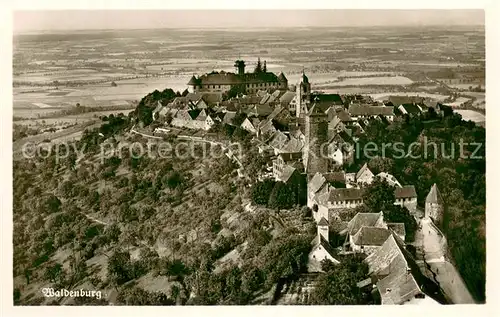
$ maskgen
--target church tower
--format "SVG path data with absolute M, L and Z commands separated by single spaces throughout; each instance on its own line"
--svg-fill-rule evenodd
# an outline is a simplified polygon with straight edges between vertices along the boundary
M 299 117 L 307 114 L 307 111 L 310 100 L 311 89 L 311 85 L 309 82 L 308 77 L 303 72 L 299 82 L 296 87 L 296 116 Z
M 444 213 L 444 202 L 436 184 L 434 184 L 428 194 L 426 198 L 425 207 L 425 217 L 430 219 L 438 226 L 442 224 Z
M 305 119 L 305 143 L 303 149 L 303 160 L 306 173 L 311 176 L 318 172 L 320 173 L 324 173 L 328 172 L 327 143 L 328 139 L 328 118 L 327 114 L 321 111 L 318 106 L 314 104 L 306 114 Z

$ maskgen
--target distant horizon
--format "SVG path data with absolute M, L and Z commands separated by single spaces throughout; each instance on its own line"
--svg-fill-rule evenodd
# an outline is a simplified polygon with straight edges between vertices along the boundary
M 450 26 L 457 27 L 476 26 L 480 27 L 485 25 L 485 14 L 484 10 L 471 9 L 437 10 L 420 9 L 416 10 L 400 9 L 393 10 L 379 9 L 330 9 L 326 10 L 249 10 L 253 13 L 248 15 L 248 10 L 87 10 L 37 11 L 14 11 L 13 28 L 14 34 L 45 32 L 125 30 L 176 29 L 224 29 L 319 28 L 396 27 L 445 27 Z
M 24 30 L 14 31 L 14 35 L 40 34 L 61 33 L 84 32 L 113 31 L 131 31 L 154 30 L 198 30 L 203 29 L 210 30 L 233 31 L 248 30 L 271 29 L 353 29 L 360 28 L 358 29 L 367 28 L 429 28 L 434 27 L 445 28 L 451 25 L 433 24 L 427 25 L 394 25 L 350 26 L 296 26 L 282 27 L 278 26 L 270 27 L 212 27 L 165 27 L 133 28 L 98 28 L 76 29 L 48 29 Z M 465 28 L 484 27 L 484 24 L 456 24 L 452 27 Z

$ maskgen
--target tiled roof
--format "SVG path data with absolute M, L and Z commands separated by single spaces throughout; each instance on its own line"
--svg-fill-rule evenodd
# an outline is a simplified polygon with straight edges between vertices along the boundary
M 279 153 L 279 156 L 284 160 L 282 161 L 286 162 L 294 161 L 302 159 L 302 153 L 300 152 L 281 152 L 283 153 Z
M 248 110 L 248 114 L 259 116 L 266 116 L 270 115 L 273 111 L 273 109 L 267 104 L 256 104 Z
M 279 100 L 281 104 L 286 105 L 290 104 L 290 103 L 293 99 L 295 97 L 295 93 L 290 91 L 287 91 L 281 96 Z
M 365 163 L 360 169 L 357 173 L 356 176 L 356 180 L 362 176 L 365 172 L 367 172 L 371 174 L 373 177 L 373 174 L 369 168 L 368 167 L 367 163 Z
M 362 189 L 354 188 L 340 188 L 336 189 L 332 189 L 330 192 L 329 199 L 330 202 L 339 201 L 343 201 L 358 200 L 362 199 L 363 191 Z
M 207 117 L 207 114 L 205 110 L 203 109 L 198 115 L 196 118 L 196 120 L 203 121 L 205 121 Z
M 349 234 L 353 235 L 357 233 L 361 228 L 365 226 L 370 227 L 378 226 L 383 220 L 383 214 L 384 213 L 381 212 L 377 213 L 357 213 L 349 222 L 348 226 L 348 230 Z
M 244 83 L 250 83 L 271 82 L 278 82 L 278 76 L 271 72 L 262 72 L 260 73 L 246 73 L 243 75 L 241 75 L 241 81 Z
M 188 121 L 192 120 L 192 119 L 188 111 L 186 110 L 179 110 L 176 115 L 175 118 L 182 120 L 184 120 Z
M 441 204 L 443 203 L 443 200 L 441 195 L 436 184 L 433 184 L 433 185 L 426 198 L 426 203 L 430 203 Z
M 322 111 L 321 110 L 317 104 L 313 104 L 311 108 L 309 110 L 307 115 L 310 116 L 318 116 L 327 115 Z
M 260 104 L 264 104 L 272 101 L 270 101 L 271 95 L 269 94 L 267 94 L 263 96 L 259 102 Z
M 345 172 L 343 171 L 339 171 L 341 172 L 336 172 L 324 173 L 323 175 L 327 182 L 331 183 L 335 183 L 339 182 L 341 183 L 345 183 Z
M 330 221 L 330 226 L 335 232 L 339 233 L 347 229 L 348 225 L 348 222 L 346 221 L 342 221 L 337 220 L 333 221 Z
M 387 229 L 378 227 L 371 227 L 363 226 L 353 237 L 353 243 L 357 245 L 370 246 L 381 246 L 392 233 Z
M 318 223 L 317 225 L 320 226 L 328 226 L 329 224 L 327 220 L 323 217 L 322 217 Z
M 184 97 L 176 97 L 172 102 L 168 104 L 169 107 L 182 108 L 189 104 L 190 101 Z
M 350 135 L 345 131 L 341 131 L 337 134 L 342 138 L 343 141 L 347 143 L 352 144 L 354 143 L 354 141 Z
M 417 105 L 413 104 L 403 104 L 399 106 L 403 108 L 404 108 L 405 111 L 410 114 L 417 114 L 422 112 L 420 108 Z
M 304 143 L 300 140 L 292 137 L 284 146 L 281 150 L 281 151 L 286 152 L 300 152 L 302 149 L 304 145 Z
M 406 185 L 402 187 L 396 187 L 395 190 L 395 198 L 416 198 L 417 196 L 417 194 L 414 186 L 412 185 Z
M 321 234 L 320 237 L 319 245 L 321 245 L 330 256 L 334 257 L 337 253 L 335 250 L 329 243 Z
M 391 174 L 384 172 L 382 172 L 378 174 L 375 176 L 380 178 L 384 180 L 389 183 L 390 184 L 388 185 L 401 187 L 401 186 L 398 180 Z
M 188 100 L 193 101 L 197 101 L 201 99 L 203 95 L 203 93 L 199 92 L 190 92 L 184 97 Z
M 268 93 L 260 100 L 260 104 L 265 104 L 265 103 L 269 104 L 273 103 L 278 100 L 280 93 L 280 91 L 278 90 L 276 90 L 272 93 Z
M 279 113 L 285 109 L 285 108 L 279 105 L 277 106 L 276 106 L 272 112 L 267 118 L 268 120 L 272 120 L 277 116 L 278 116 Z
M 315 95 L 311 95 L 311 101 L 320 102 L 327 102 L 331 104 L 333 104 L 342 105 L 343 103 L 341 96 L 338 94 L 313 94 Z
M 381 278 L 377 284 L 377 288 L 381 296 L 383 304 L 402 304 L 412 299 L 418 294 L 423 294 L 426 290 L 439 290 L 438 286 L 424 276 L 413 258 L 404 248 L 401 240 L 394 235 L 391 235 L 378 250 L 371 254 L 365 259 L 369 268 L 369 272 Z M 443 298 L 441 294 L 435 294 L 431 292 L 425 295 L 435 298 L 440 298 L 440 303 Z
M 422 293 L 413 275 L 405 270 L 401 269 L 391 273 L 386 277 L 381 280 L 377 283 L 377 288 L 379 291 L 383 304 L 394 305 L 399 305 L 414 298 L 418 294 Z
M 397 107 L 402 104 L 409 103 L 421 103 L 424 99 L 423 97 L 411 96 L 389 96 L 389 100 L 393 105 Z
M 280 72 L 280 74 L 278 76 L 278 81 L 283 82 L 288 82 L 288 81 L 284 74 L 282 73 L 284 72 Z
M 245 95 L 241 97 L 237 97 L 232 99 L 242 105 L 249 105 L 258 104 L 262 98 L 261 96 L 254 94 L 250 95 Z
M 273 133 L 271 132 L 277 131 L 270 120 L 264 120 L 260 122 L 259 127 L 260 132 L 264 134 L 269 133 Z
M 288 182 L 293 174 L 296 170 L 295 168 L 289 165 L 285 165 L 281 174 L 280 178 L 284 183 Z
M 326 206 L 329 198 L 330 194 L 325 187 L 325 190 L 321 190 L 315 195 L 315 199 L 316 199 L 319 205 Z
M 199 81 L 198 81 L 194 75 L 193 75 L 190 80 L 189 79 L 188 85 L 197 85 Z
M 399 248 L 393 235 L 392 235 L 382 244 L 381 248 L 377 249 L 374 253 L 370 254 L 365 260 L 368 265 L 370 274 L 374 274 L 378 276 L 384 276 L 388 275 L 392 271 L 396 271 L 402 268 L 406 271 L 407 264 L 403 254 Z
M 276 131 L 271 140 L 269 143 L 270 146 L 277 149 L 281 149 L 285 145 L 288 140 L 288 138 L 284 133 L 280 131 Z
M 223 118 L 223 123 L 231 125 L 232 124 L 232 120 L 235 118 L 236 114 L 236 112 L 232 112 L 228 111 L 229 112 L 226 112 Z
M 250 120 L 252 124 L 256 129 L 260 123 L 260 120 L 257 118 L 251 118 L 251 120 Z
M 344 122 L 351 121 L 352 119 L 349 113 L 346 111 L 342 109 L 337 111 L 337 115 L 342 122 Z
M 313 177 L 308 183 L 308 187 L 310 192 L 315 193 L 322 187 L 326 180 L 322 174 L 318 172 L 313 176 Z
M 220 71 L 222 72 L 215 72 L 202 75 L 197 80 L 195 77 L 194 81 L 196 84 L 205 85 L 227 85 L 246 84 L 250 84 L 268 82 L 278 82 L 278 76 L 271 72 L 251 73 L 246 73 L 242 75 L 237 74 L 230 72 Z M 193 79 L 191 77 L 190 84 Z
M 423 275 L 415 261 L 411 255 L 403 246 L 403 242 L 395 235 L 390 235 L 380 248 L 368 256 L 365 260 L 369 268 L 369 273 L 380 278 L 377 287 L 381 296 L 383 304 L 401 304 L 412 299 L 418 294 L 424 294 L 442 303 L 445 299 L 439 292 L 439 287 Z
M 203 75 L 198 78 L 198 82 L 203 85 L 234 85 L 242 83 L 242 81 L 239 76 L 233 73 L 229 72 L 211 72 L 213 73 L 205 74 Z
M 379 106 L 363 105 L 359 105 L 353 104 L 349 106 L 348 112 L 349 112 L 351 116 L 373 116 L 382 115 L 386 116 L 393 115 L 393 108 L 391 107 Z
M 330 121 L 329 124 L 329 129 L 335 129 L 338 125 L 342 123 L 342 122 L 339 117 L 335 115 Z
M 406 233 L 404 223 L 387 223 L 388 229 L 390 229 L 399 236 L 402 237 L 404 237 Z

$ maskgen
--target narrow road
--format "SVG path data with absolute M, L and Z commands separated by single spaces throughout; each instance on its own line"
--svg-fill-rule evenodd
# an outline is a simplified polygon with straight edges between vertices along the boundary
M 139 132 L 135 130 L 134 129 L 135 125 L 130 131 L 132 133 L 140 135 L 147 138 L 156 139 L 160 139 L 161 141 L 162 137 L 154 136 Z
M 447 298 L 449 298 L 455 304 L 474 304 L 475 302 L 457 270 L 452 263 L 449 262 L 446 255 L 446 250 L 447 246 L 446 239 L 436 226 L 432 223 L 430 219 L 425 218 L 420 220 L 420 227 L 416 233 L 414 246 L 423 252 L 423 260 L 427 269 L 432 273 L 434 282 L 437 282 Z

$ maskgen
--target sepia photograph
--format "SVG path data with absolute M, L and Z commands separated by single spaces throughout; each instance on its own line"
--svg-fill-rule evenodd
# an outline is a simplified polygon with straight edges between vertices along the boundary
M 417 9 L 91 10 L 17 10 L 12 13 L 12 173 L 12 271 L 13 289 L 6 289 L 14 306 L 51 306 L 362 305 L 419 305 L 486 304 L 486 82 L 485 11 L 481 9 Z

